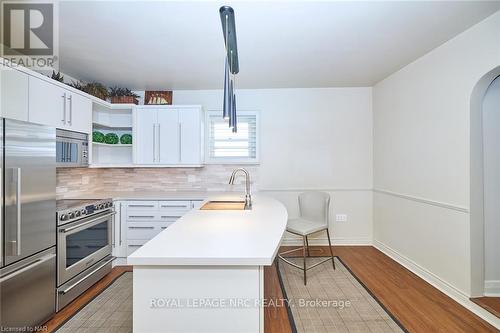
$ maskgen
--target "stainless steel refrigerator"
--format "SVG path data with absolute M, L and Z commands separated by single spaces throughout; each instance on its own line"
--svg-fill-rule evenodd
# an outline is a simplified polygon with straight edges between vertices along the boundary
M 56 249 L 56 221 L 55 217 L 56 191 L 56 133 L 54 128 L 23 122 L 0 118 L 0 138 L 1 146 L 0 153 L 1 209 L 0 248 L 0 324 L 1 330 L 32 327 L 42 324 L 55 313 Z

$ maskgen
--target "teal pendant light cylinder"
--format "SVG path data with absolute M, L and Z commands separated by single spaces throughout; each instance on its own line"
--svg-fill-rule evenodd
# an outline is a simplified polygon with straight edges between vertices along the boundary
M 223 111 L 223 118 L 225 119 L 229 119 L 230 117 L 230 110 L 232 105 L 231 101 L 230 86 L 231 82 L 230 81 L 229 70 L 229 66 L 227 58 L 226 59 L 225 66 L 224 86 L 224 90 Z
M 235 133 L 237 132 L 237 123 L 236 104 L 236 98 L 234 94 L 233 95 L 232 102 L 232 106 L 231 111 L 232 111 L 230 119 L 230 127 L 232 128 L 232 132 Z

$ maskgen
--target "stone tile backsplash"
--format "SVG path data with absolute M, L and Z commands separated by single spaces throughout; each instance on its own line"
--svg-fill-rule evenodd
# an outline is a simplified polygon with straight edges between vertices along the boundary
M 89 194 L 103 192 L 131 192 L 135 191 L 150 192 L 173 191 L 237 191 L 244 190 L 244 177 L 240 174 L 234 187 L 227 184 L 232 171 L 241 166 L 235 165 L 207 165 L 202 168 L 107 168 L 100 169 L 84 168 L 57 168 L 57 198 L 62 199 L 72 197 L 76 197 L 80 194 Z M 258 178 L 258 166 L 247 166 L 242 166 L 250 172 L 253 190 L 257 190 Z

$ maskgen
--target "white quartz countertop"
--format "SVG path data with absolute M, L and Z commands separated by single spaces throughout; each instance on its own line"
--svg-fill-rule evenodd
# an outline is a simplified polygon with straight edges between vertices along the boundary
M 253 210 L 205 210 L 193 209 L 181 218 L 133 253 L 128 258 L 128 263 L 135 266 L 166 265 L 243 265 L 272 265 L 286 227 L 288 214 L 285 207 L 278 200 L 258 194 L 253 197 Z M 209 196 L 209 200 L 219 200 L 221 196 Z

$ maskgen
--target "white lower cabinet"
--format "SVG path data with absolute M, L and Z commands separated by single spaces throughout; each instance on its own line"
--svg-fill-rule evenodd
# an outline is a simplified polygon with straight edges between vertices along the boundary
M 148 241 L 177 221 L 181 217 L 190 210 L 200 206 L 201 200 L 165 200 L 159 201 L 135 200 L 133 201 L 115 201 L 115 208 L 116 212 L 114 230 L 113 255 L 123 259 L 119 262 L 125 264 L 125 258 L 138 249 Z

